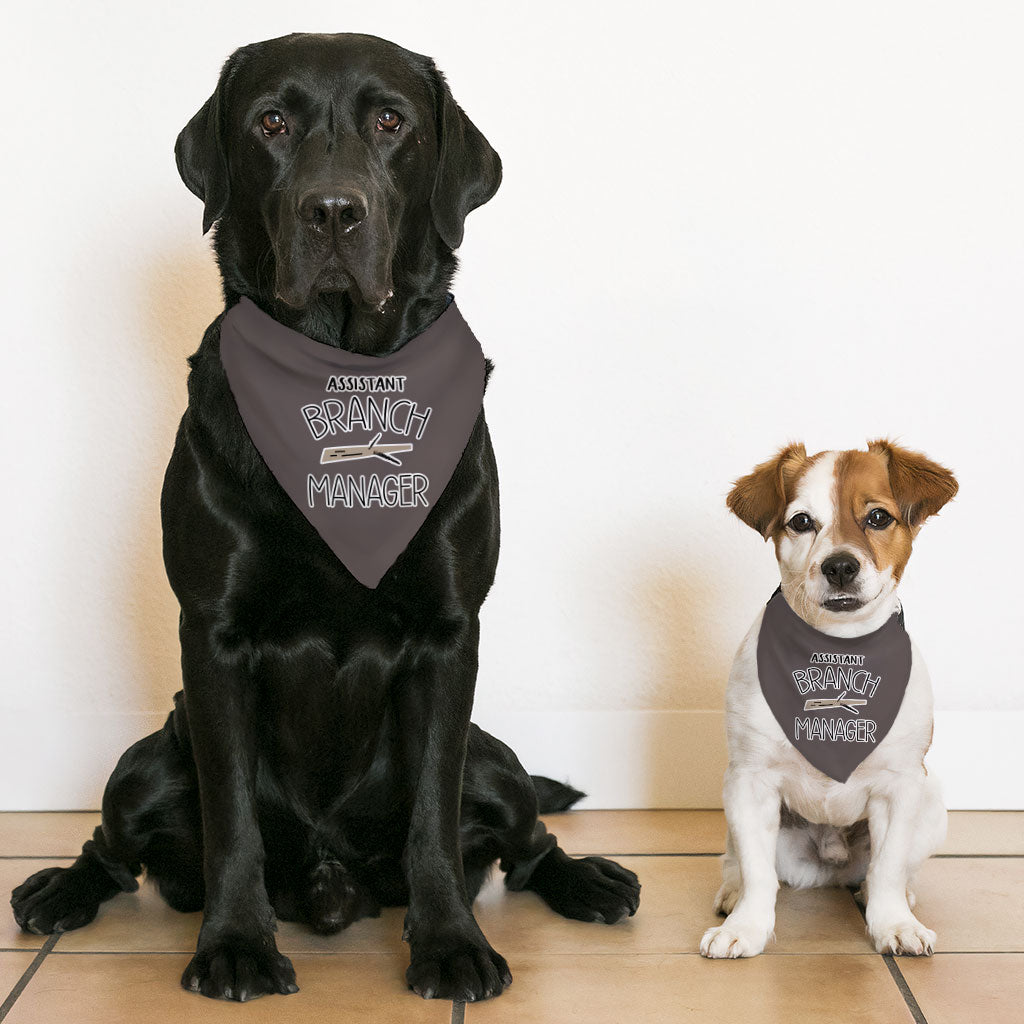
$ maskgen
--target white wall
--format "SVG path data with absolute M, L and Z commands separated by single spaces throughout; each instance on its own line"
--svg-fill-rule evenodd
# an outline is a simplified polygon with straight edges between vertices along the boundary
M 591 788 L 597 804 L 715 804 L 722 765 L 720 706 L 731 652 L 777 579 L 771 550 L 723 509 L 729 483 L 789 438 L 815 449 L 862 445 L 867 436 L 894 435 L 956 469 L 962 496 L 921 534 L 903 589 L 910 627 L 930 660 L 940 712 L 936 756 L 959 806 L 1024 806 L 1024 769 L 1016 736 L 1024 721 L 1024 687 L 1016 648 L 1024 606 L 1020 574 L 1022 273 L 1024 266 L 1022 9 L 1015 3 L 808 3 L 558 4 L 251 2 L 139 6 L 120 2 L 23 5 L 8 15 L 5 52 L 4 259 L 7 389 L 3 410 L 4 659 L 0 738 L 0 807 L 92 807 L 121 747 L 161 719 L 178 684 L 175 604 L 161 569 L 157 500 L 160 481 L 184 401 L 185 360 L 218 310 L 218 279 L 200 228 L 200 205 L 178 180 L 171 151 L 176 134 L 213 88 L 220 63 L 235 45 L 297 29 L 374 31 L 438 58 L 458 98 L 504 157 L 505 181 L 494 202 L 470 217 L 457 291 L 462 309 L 497 366 L 486 402 L 502 475 L 504 543 L 499 576 L 486 609 L 477 720 L 515 739 L 523 762 Z

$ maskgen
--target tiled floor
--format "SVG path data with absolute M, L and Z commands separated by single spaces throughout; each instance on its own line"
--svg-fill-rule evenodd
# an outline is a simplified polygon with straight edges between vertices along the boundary
M 50 938 L 21 934 L 4 906 L 0 913 L 0 1017 L 10 1024 L 243 1021 L 402 1022 L 641 1024 L 687 1020 L 744 1024 L 856 1022 L 867 1024 L 1024 1024 L 1024 812 L 953 812 L 948 845 L 924 867 L 917 887 L 920 917 L 939 935 L 939 953 L 927 960 L 879 957 L 867 943 L 861 913 L 846 890 L 781 891 L 778 902 L 777 941 L 755 961 L 708 962 L 695 953 L 701 932 L 715 921 L 709 907 L 718 882 L 725 823 L 718 811 L 591 812 L 550 816 L 548 826 L 570 852 L 613 854 L 638 873 L 644 885 L 640 912 L 628 922 L 612 927 L 564 921 L 529 893 L 508 893 L 494 877 L 477 900 L 477 916 L 490 941 L 510 962 L 516 981 L 499 1000 L 469 1005 L 422 1001 L 404 988 L 407 949 L 400 939 L 402 911 L 393 909 L 333 937 L 318 937 L 293 925 L 280 925 L 278 946 L 293 959 L 302 991 L 291 997 L 266 997 L 243 1006 L 206 1000 L 181 990 L 177 982 L 194 946 L 200 916 L 175 914 L 147 886 L 104 904 L 96 921 L 85 929 Z M 99 817 L 89 813 L 41 814 L 0 814 L 0 892 L 6 892 L 43 865 L 69 862 Z

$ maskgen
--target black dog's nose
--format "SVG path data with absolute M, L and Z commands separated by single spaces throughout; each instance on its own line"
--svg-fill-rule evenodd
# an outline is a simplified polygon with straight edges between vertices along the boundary
M 826 558 L 821 564 L 821 571 L 833 587 L 841 588 L 853 580 L 859 572 L 860 565 L 855 557 L 848 553 L 839 553 Z
M 367 199 L 362 193 L 354 190 L 342 192 L 313 191 L 302 197 L 298 205 L 299 217 L 309 225 L 321 228 L 333 226 L 343 233 L 353 230 L 366 218 L 368 208 Z

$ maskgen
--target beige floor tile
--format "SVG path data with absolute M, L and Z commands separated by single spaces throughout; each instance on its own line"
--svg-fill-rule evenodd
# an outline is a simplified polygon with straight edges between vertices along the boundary
M 593 811 L 575 811 L 543 816 L 548 829 L 558 837 L 560 845 L 570 853 L 658 854 L 663 853 L 720 853 L 724 851 L 726 829 L 723 811 L 713 810 L 597 810 Z
M 293 958 L 301 992 L 288 996 L 268 996 L 243 1005 L 206 999 L 181 989 L 179 981 L 189 956 L 168 954 L 117 954 L 63 955 L 55 953 L 47 957 L 7 1017 L 4 1024 L 33 1024 L 73 1020 L 75 1024 L 106 1024 L 144 1021 L 148 1024 L 201 1024 L 228 1021 L 245 1024 L 331 1022 L 399 1024 L 446 1024 L 452 1014 L 450 1001 L 423 1001 L 407 989 L 404 980 L 405 963 L 383 954 L 302 955 Z
M 23 932 L 15 922 L 9 901 L 12 889 L 24 882 L 28 876 L 45 867 L 71 864 L 69 859 L 0 859 L 0 948 L 31 949 L 40 949 L 47 937 Z
M 674 1024 L 685 1019 L 710 1024 L 735 1024 L 742 1021 L 760 1024 L 910 1024 L 912 1017 L 879 956 L 762 957 L 743 961 L 708 961 L 696 956 L 581 956 L 563 955 L 525 959 L 514 969 L 514 983 L 500 999 L 466 1006 L 466 1024 L 499 1024 L 503 1022 L 557 1024 Z
M 512 893 L 505 890 L 500 874 L 494 874 L 477 901 L 477 918 L 492 944 L 511 962 L 523 955 L 546 953 L 695 953 L 704 930 L 722 921 L 712 912 L 712 901 L 720 882 L 720 864 L 716 857 L 617 857 L 623 865 L 638 873 L 642 886 L 640 909 L 634 917 L 612 926 L 567 920 L 556 915 L 533 892 Z M 871 953 L 865 934 L 863 921 L 848 891 L 837 889 L 803 890 L 782 889 L 778 895 L 776 933 L 777 941 L 769 946 L 770 953 L 838 952 Z
M 182 914 L 168 907 L 152 884 L 144 882 L 136 893 L 118 895 L 102 905 L 95 921 L 87 927 L 65 934 L 60 941 L 61 952 L 190 952 L 194 950 L 202 917 L 201 913 Z M 388 907 L 379 918 L 359 921 L 338 935 L 320 936 L 295 923 L 278 922 L 277 942 L 280 949 L 289 954 L 307 952 L 321 953 L 348 952 L 386 953 L 407 959 L 407 948 L 401 940 L 404 909 Z
M 937 948 L 944 952 L 1024 952 L 1024 919 L 1020 913 L 1024 902 L 1024 858 L 943 858 L 930 860 L 923 866 L 915 887 L 918 903 L 915 912 L 926 925 L 936 931 L 938 936 Z
M 0 954 L 0 1003 L 2 1003 L 34 959 L 36 953 L 30 952 L 5 952 Z
M 2 812 L 0 816 L 0 856 L 77 856 L 81 851 L 83 843 L 90 838 L 94 829 L 100 822 L 99 812 Z
M 1024 1020 L 1024 954 L 939 954 L 927 959 L 900 959 L 899 966 L 929 1024 L 967 1024 L 971 1022 L 992 1022 L 996 1024 L 1010 1024 Z
M 550 910 L 534 893 L 508 893 L 496 871 L 475 904 L 479 922 L 494 946 L 509 959 L 521 954 L 576 951 L 613 953 L 694 952 L 704 929 L 720 921 L 711 912 L 711 903 L 721 877 L 718 858 L 658 857 L 626 857 L 619 860 L 639 875 L 644 886 L 640 910 L 634 918 L 613 926 L 567 921 Z M 61 936 L 61 952 L 189 952 L 194 949 L 202 915 L 177 913 L 166 905 L 152 886 L 144 883 L 136 893 L 119 895 L 102 906 L 93 924 Z M 768 952 L 869 952 L 862 921 L 845 890 L 783 890 L 778 899 L 777 939 Z M 279 923 L 278 944 L 284 952 L 371 952 L 391 954 L 403 959 L 408 955 L 401 938 L 403 909 L 390 907 L 379 918 L 360 921 L 338 936 L 317 936 L 298 924 Z M 12 936 L 19 933 L 11 920 Z
M 951 811 L 949 815 L 949 826 L 947 840 L 940 852 L 946 854 L 1007 854 L 1024 855 L 1024 811 Z

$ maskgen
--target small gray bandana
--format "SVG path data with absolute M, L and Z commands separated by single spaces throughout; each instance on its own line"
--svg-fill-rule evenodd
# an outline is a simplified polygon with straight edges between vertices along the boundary
M 757 664 L 761 691 L 787 738 L 812 765 L 842 784 L 888 734 L 901 706 L 911 672 L 911 644 L 899 612 L 871 634 L 853 638 L 837 638 L 816 630 L 793 612 L 780 590 L 766 605 L 758 639 Z
M 317 342 L 279 323 L 244 297 L 222 319 L 219 354 L 234 398 L 250 438 L 284 491 L 356 579 L 374 589 L 418 531 L 445 488 L 460 459 L 481 410 L 486 364 L 479 344 L 452 301 L 434 323 L 390 355 L 382 357 L 355 354 Z

